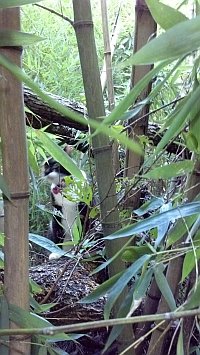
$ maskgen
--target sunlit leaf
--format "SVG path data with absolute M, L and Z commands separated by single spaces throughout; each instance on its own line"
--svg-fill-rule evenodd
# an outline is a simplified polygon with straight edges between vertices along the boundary
M 124 63 L 124 66 L 129 65 L 136 65 L 151 64 L 157 62 L 171 59 L 172 62 L 175 59 L 191 52 L 199 48 L 200 44 L 200 16 L 197 16 L 196 18 L 189 20 L 184 21 L 174 26 L 158 37 L 150 41 L 130 58 L 129 60 Z
M 188 19 L 186 16 L 177 10 L 165 4 L 164 4 L 157 0 L 146 0 L 146 2 L 153 17 L 157 24 L 159 24 L 162 28 L 166 30 L 179 23 Z
M 147 178 L 156 180 L 163 179 L 169 179 L 173 177 L 181 176 L 186 175 L 191 172 L 194 168 L 194 162 L 190 160 L 183 160 L 175 163 L 166 164 L 166 165 L 159 167 L 157 167 L 150 171 L 144 175 L 143 176 Z

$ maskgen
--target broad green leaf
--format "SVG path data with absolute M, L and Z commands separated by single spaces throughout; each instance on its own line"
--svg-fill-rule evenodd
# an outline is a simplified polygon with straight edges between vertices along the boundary
M 186 175 L 191 172 L 194 168 L 194 162 L 190 160 L 183 160 L 175 163 L 171 163 L 160 167 L 157 167 L 142 176 L 149 179 L 152 179 L 157 180 L 162 179 L 169 179 L 173 177 L 181 176 Z
M 44 39 L 40 37 L 32 34 L 20 32 L 19 31 L 7 30 L 0 30 L 0 47 L 8 46 L 22 46 L 31 45 L 38 42 L 43 40 Z
M 5 56 L 1 54 L 0 57 L 0 64 L 9 70 L 18 80 L 23 82 L 39 96 L 43 101 L 48 103 L 50 107 L 54 108 L 58 112 L 64 116 L 66 116 L 74 121 L 84 125 L 85 126 L 89 126 L 95 129 L 97 129 L 102 133 L 117 140 L 122 144 L 126 146 L 128 149 L 132 150 L 136 153 L 142 155 L 144 153 L 141 145 L 129 138 L 124 135 L 117 132 L 113 129 L 91 118 L 86 119 L 82 115 L 78 114 L 72 110 L 69 109 L 52 98 L 47 95 L 49 94 L 44 93 L 35 82 L 28 77 L 20 68 L 10 61 Z
M 150 41 L 130 58 L 129 60 L 125 62 L 123 66 L 132 65 L 136 65 L 151 64 L 159 61 L 170 60 L 172 61 L 177 58 L 185 55 L 199 48 L 200 44 L 200 16 L 197 16 L 196 18 L 189 20 L 184 21 L 174 26 L 158 37 Z
M 36 3 L 42 1 L 40 0 L 1 0 L 0 3 L 0 8 L 16 7 L 19 6 L 23 5 Z
M 11 200 L 10 195 L 10 193 L 7 185 L 3 176 L 3 175 L 0 174 L 0 189 L 6 197 L 10 200 Z
M 156 281 L 157 284 L 171 311 L 174 311 L 176 308 L 176 303 L 173 295 L 166 278 L 163 273 L 163 267 L 164 266 L 160 265 L 159 266 L 155 268 L 154 273 Z
M 200 280 L 199 278 L 197 286 L 195 285 L 189 295 L 185 305 L 184 304 L 184 309 L 190 310 L 188 309 L 198 308 L 200 305 Z
M 35 131 L 38 138 L 43 144 L 47 152 L 66 169 L 75 177 L 76 177 L 81 180 L 85 180 L 85 177 L 81 171 L 70 157 L 69 155 L 64 152 L 62 148 L 58 146 L 55 142 L 50 139 L 46 133 L 41 131 L 42 130 Z
M 105 319 L 109 319 L 110 313 L 116 301 L 123 290 L 132 278 L 134 277 L 147 261 L 149 261 L 151 257 L 151 255 L 144 255 L 140 258 L 124 271 L 121 277 L 117 280 L 108 294 L 108 296 L 106 304 L 104 308 L 104 315 Z
M 158 25 L 159 24 L 163 29 L 167 30 L 178 23 L 189 19 L 186 16 L 177 10 L 169 6 L 164 4 L 157 0 L 146 0 L 147 6 L 148 6 L 152 16 Z
M 79 303 L 91 303 L 96 301 L 101 297 L 105 296 L 113 286 L 119 278 L 120 277 L 122 273 L 118 273 L 110 278 L 104 282 L 93 291 L 87 296 L 80 300 Z
M 194 239 L 195 255 L 193 250 L 186 253 L 183 264 L 182 271 L 182 278 L 181 283 L 186 278 L 193 269 L 195 267 L 196 263 L 200 258 L 200 232 L 197 232 L 197 233 Z
M 156 227 L 163 222 L 165 225 L 166 221 L 169 221 L 178 219 L 195 214 L 199 214 L 200 204 L 200 202 L 193 202 L 177 207 L 176 207 L 168 211 L 162 213 L 158 215 L 152 216 L 146 219 L 126 227 L 108 236 L 103 238 L 103 239 L 108 240 L 113 240 L 118 238 L 122 238 L 132 236 L 135 234 L 141 233 L 147 231 Z
M 184 349 L 183 334 L 183 328 L 181 324 L 179 335 L 178 338 L 177 346 L 177 350 L 176 354 L 179 355 L 184 355 L 185 353 Z
M 146 202 L 139 208 L 135 210 L 134 209 L 134 213 L 138 215 L 139 216 L 141 216 L 149 212 L 157 209 L 161 207 L 164 203 L 164 199 L 159 197 L 153 197 L 152 199 Z
M 155 154 L 158 154 L 164 147 L 168 145 L 171 140 L 179 134 L 187 121 L 188 117 L 191 120 L 195 117 L 200 110 L 200 104 L 199 100 L 200 94 L 200 87 L 197 88 L 197 89 L 190 94 L 188 99 L 184 102 L 184 104 L 173 121 L 161 140 L 157 146 L 155 150 Z

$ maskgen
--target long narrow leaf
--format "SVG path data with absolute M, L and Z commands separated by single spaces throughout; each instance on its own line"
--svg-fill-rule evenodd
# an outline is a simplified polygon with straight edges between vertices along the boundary
M 200 15 L 195 18 L 190 20 L 184 21 L 176 25 L 155 39 L 150 41 L 136 53 L 127 61 L 125 62 L 123 66 L 130 65 L 136 65 L 151 64 L 159 61 L 170 60 L 172 61 L 177 58 L 187 54 L 199 48 L 200 44 Z
M 45 148 L 52 157 L 57 161 L 67 170 L 75 177 L 76 177 L 80 180 L 81 180 L 85 181 L 85 177 L 81 171 L 70 157 L 70 156 L 63 151 L 57 144 L 50 139 L 46 133 L 39 130 L 35 132 L 37 133 L 36 134 L 39 139 L 43 144 Z
M 163 269 L 162 265 L 159 265 L 154 271 L 156 282 L 161 292 L 171 311 L 174 311 L 176 308 L 176 303 L 173 295 L 166 278 L 163 273 Z
M 134 234 L 143 232 L 147 231 L 156 227 L 160 224 L 162 223 L 166 223 L 166 220 L 170 220 L 169 221 L 178 219 L 195 214 L 199 214 L 200 204 L 200 202 L 192 202 L 172 209 L 169 211 L 164 212 L 158 215 L 152 216 L 142 221 L 140 221 L 132 225 L 126 227 L 106 237 L 104 237 L 104 239 L 109 240 L 113 240 L 119 238 L 128 237 L 134 235 Z
M 6 30 L 0 30 L 0 47 L 7 46 L 24 46 L 33 44 L 43 40 L 43 38 L 39 37 L 39 36 L 27 33 L 19 32 L 20 31 Z
M 183 160 L 177 162 L 168 164 L 160 167 L 157 167 L 153 169 L 144 175 L 142 176 L 150 179 L 158 180 L 161 179 L 169 179 L 173 177 L 181 176 L 186 175 L 189 173 L 191 173 L 194 168 L 194 162 L 190 160 Z
M 111 310 L 114 304 L 121 293 L 130 280 L 134 277 L 147 261 L 149 261 L 151 257 L 151 255 L 144 255 L 140 258 L 127 269 L 123 274 L 116 282 L 111 290 L 108 295 L 108 299 L 105 306 L 104 311 L 104 315 L 105 319 L 108 319 L 110 315 Z
M 191 121 L 197 114 L 200 110 L 199 96 L 200 94 L 200 86 L 193 92 L 192 92 L 190 96 L 183 106 L 179 113 L 177 115 L 175 119 L 170 126 L 157 146 L 154 154 L 158 154 L 172 139 L 173 138 L 177 136 L 181 131 L 188 119 L 189 117 Z

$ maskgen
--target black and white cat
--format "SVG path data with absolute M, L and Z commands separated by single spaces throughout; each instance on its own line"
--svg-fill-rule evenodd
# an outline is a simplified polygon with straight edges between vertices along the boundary
M 62 189 L 66 187 L 64 177 L 71 175 L 68 171 L 52 158 L 50 158 L 44 165 L 44 175 L 51 184 L 51 189 L 52 203 L 54 207 L 54 216 L 51 222 L 50 226 L 50 230 L 47 237 L 55 243 L 60 243 L 72 240 L 73 229 L 78 217 L 85 214 L 87 210 L 87 206 L 83 203 L 79 203 L 68 200 L 63 194 Z M 69 250 L 71 248 L 66 246 L 62 248 L 65 250 Z

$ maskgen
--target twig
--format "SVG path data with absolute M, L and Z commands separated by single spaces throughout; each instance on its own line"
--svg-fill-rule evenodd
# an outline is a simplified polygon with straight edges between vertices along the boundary
M 62 15 L 64 14 L 58 13 L 58 12 L 54 10 L 39 4 L 34 4 L 34 5 L 43 9 L 53 14 L 54 14 L 70 23 L 74 28 L 74 23 L 69 17 Z

